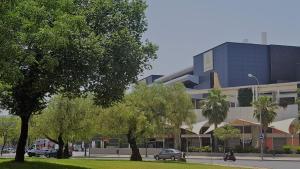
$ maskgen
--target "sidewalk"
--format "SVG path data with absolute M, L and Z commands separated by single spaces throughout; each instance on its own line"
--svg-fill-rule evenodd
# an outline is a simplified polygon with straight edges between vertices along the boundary
M 276 157 L 264 157 L 263 160 L 268 161 L 300 161 L 300 157 L 278 157 L 274 156 Z M 209 156 L 187 156 L 187 159 L 208 159 L 219 160 L 223 160 L 223 157 Z M 260 161 L 261 159 L 261 157 L 245 156 L 236 156 L 236 159 L 239 160 L 251 160 Z
M 264 157 L 263 159 L 266 161 L 300 161 L 300 157 L 278 157 L 274 156 L 276 157 Z M 101 154 L 91 154 L 91 158 L 126 158 L 130 158 L 130 155 L 119 155 Z M 197 159 L 214 160 L 223 160 L 223 157 L 221 156 L 193 156 L 189 155 L 191 156 L 186 156 L 187 159 Z M 260 157 L 246 156 L 236 156 L 237 160 L 247 160 L 260 161 L 261 159 Z M 154 158 L 153 155 L 148 155 L 148 157 L 149 159 Z M 145 155 L 142 155 L 143 158 L 145 158 Z

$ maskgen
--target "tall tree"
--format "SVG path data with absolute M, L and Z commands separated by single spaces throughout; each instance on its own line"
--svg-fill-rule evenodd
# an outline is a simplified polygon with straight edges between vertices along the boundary
M 123 101 L 116 104 L 110 108 L 104 110 L 100 117 L 101 121 L 102 131 L 108 131 L 104 134 L 115 135 L 126 135 L 129 144 L 132 151 L 131 157 L 130 159 L 134 161 L 138 161 L 142 160 L 139 150 L 137 146 L 137 141 L 152 136 L 161 134 L 161 129 L 165 127 L 166 101 L 164 97 L 164 93 L 166 90 L 164 86 L 156 84 L 148 88 L 145 84 L 138 84 L 133 90 L 130 94 L 126 95 Z
M 3 0 L 0 5 L 0 82 L 6 86 L 0 93 L 0 102 L 3 108 L 9 109 L 10 113 L 21 117 L 21 130 L 15 160 L 20 162 L 24 161 L 25 146 L 28 135 L 28 123 L 31 116 L 40 112 L 46 106 L 47 98 L 57 93 L 64 93 L 70 96 L 82 95 L 87 92 L 94 92 L 96 104 L 107 106 L 114 101 L 122 98 L 124 90 L 128 85 L 136 81 L 137 77 L 144 69 L 149 68 L 149 61 L 155 58 L 156 46 L 149 42 L 142 42 L 142 36 L 147 26 L 145 15 L 146 3 L 142 0 L 88 0 L 25 0 L 19 1 Z
M 0 138 L 2 138 L 3 142 L 2 141 L 2 146 L 0 151 L 1 157 L 3 152 L 3 151 L 6 145 L 10 143 L 11 144 L 13 144 L 17 139 L 19 133 L 18 129 L 19 129 L 18 121 L 19 122 L 17 118 L 8 116 L 9 117 L 4 116 L 2 117 L 0 117 Z
M 168 106 L 166 117 L 166 122 L 169 126 L 173 132 L 175 144 L 175 147 L 180 150 L 181 150 L 181 126 L 184 124 L 188 126 L 190 126 L 194 123 L 196 118 L 195 113 L 193 110 L 192 98 L 190 96 L 186 91 L 186 90 L 185 86 L 181 83 L 175 83 L 177 84 L 170 85 L 165 88 L 167 88 L 166 97 L 166 102 Z
M 144 138 L 157 136 L 155 137 L 163 136 L 165 133 L 165 128 L 171 129 L 171 130 L 178 141 L 180 138 L 180 128 L 183 123 L 189 125 L 195 120 L 195 115 L 193 111 L 191 111 L 192 107 L 192 102 L 190 96 L 186 92 L 184 86 L 181 84 L 166 86 L 162 84 L 155 84 L 151 86 L 147 86 L 144 84 L 138 84 L 130 94 L 126 95 L 123 101 L 105 110 L 101 118 L 104 120 L 101 124 L 104 129 L 109 129 L 110 134 L 120 135 L 121 134 L 126 134 L 128 142 L 132 150 L 131 160 L 142 160 L 139 150 L 137 146 L 137 141 Z M 176 143 L 179 147 L 180 140 Z
M 209 124 L 213 124 L 215 128 L 216 129 L 218 125 L 226 119 L 229 108 L 229 102 L 225 99 L 227 98 L 225 94 L 224 96 L 219 89 L 212 89 L 208 94 L 208 98 L 207 96 L 206 100 L 202 101 L 201 106 L 203 116 L 207 118 L 209 123 Z M 216 152 L 217 148 L 217 139 L 218 138 L 214 137 L 214 149 Z
M 253 116 L 260 122 L 261 121 L 262 128 L 263 130 L 264 138 L 266 138 L 268 126 L 274 121 L 277 115 L 276 111 L 275 111 L 278 107 L 276 103 L 272 101 L 273 100 L 269 97 L 265 96 L 260 96 L 257 101 L 253 102 L 253 104 L 255 108 Z M 264 143 L 264 147 L 266 148 L 267 147 L 266 140 Z M 260 121 L 260 115 L 262 119 Z
M 68 143 L 70 142 L 88 140 L 92 138 L 96 133 L 95 123 L 94 116 L 96 116 L 97 107 L 94 105 L 91 97 L 70 99 L 61 95 L 56 95 L 50 102 L 48 106 L 41 115 L 36 116 L 33 121 L 35 124 L 34 131 L 40 134 L 41 137 L 45 137 L 59 145 L 58 154 L 58 158 L 68 157 Z M 65 154 L 63 150 L 65 146 Z
M 239 138 L 240 136 L 240 130 L 229 125 L 226 125 L 220 128 L 215 129 L 214 131 L 214 135 L 220 140 L 224 141 L 224 153 L 227 146 L 228 146 L 228 142 L 230 139 Z

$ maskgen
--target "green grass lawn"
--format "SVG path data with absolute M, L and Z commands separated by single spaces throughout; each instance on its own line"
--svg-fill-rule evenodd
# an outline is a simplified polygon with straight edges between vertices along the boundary
M 19 163 L 15 163 L 11 160 L 5 159 L 0 159 L 0 169 L 228 169 L 231 167 L 227 167 L 212 165 L 198 164 L 194 164 L 174 162 L 144 162 L 121 161 L 111 160 L 96 160 L 74 159 L 59 160 L 55 159 L 27 159 L 25 163 L 21 164 Z

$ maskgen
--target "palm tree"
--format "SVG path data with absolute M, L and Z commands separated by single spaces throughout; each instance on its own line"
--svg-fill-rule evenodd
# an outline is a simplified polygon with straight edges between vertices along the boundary
M 217 125 L 221 123 L 226 119 L 228 110 L 229 110 L 229 103 L 226 99 L 227 96 L 226 95 L 222 95 L 220 90 L 218 89 L 212 89 L 208 94 L 208 96 L 206 100 L 202 101 L 202 105 L 201 107 L 203 116 L 208 119 L 208 123 L 214 125 L 215 129 L 217 128 Z M 217 138 L 214 137 L 214 149 L 216 152 L 217 144 Z
M 275 111 L 277 108 L 278 107 L 276 103 L 272 101 L 271 97 L 263 96 L 261 97 L 259 97 L 257 101 L 253 102 L 254 108 L 255 108 L 253 116 L 259 121 L 260 121 L 260 112 L 261 114 L 262 119 L 261 122 L 262 128 L 263 130 L 264 138 L 266 138 L 267 130 L 270 123 L 272 123 L 277 115 L 277 114 Z M 266 149 L 266 142 L 264 142 L 264 146 Z

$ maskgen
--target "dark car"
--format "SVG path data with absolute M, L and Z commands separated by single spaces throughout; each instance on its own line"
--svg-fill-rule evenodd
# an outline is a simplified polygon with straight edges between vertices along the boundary
M 44 156 L 49 158 L 52 157 L 56 157 L 57 153 L 57 150 L 53 149 L 40 149 L 42 150 L 34 149 L 30 149 L 32 150 L 28 150 L 27 153 L 29 157 L 36 156 Z
M 30 157 L 37 156 L 35 157 L 44 156 L 48 158 L 53 157 L 57 157 L 57 150 L 55 149 L 40 149 L 42 150 L 35 149 L 31 149 L 27 151 L 28 156 Z M 72 150 L 69 150 L 68 158 L 69 157 L 73 156 L 72 155 Z
M 182 158 L 184 158 L 185 155 L 180 151 L 175 149 L 165 149 L 163 150 L 158 154 L 153 157 L 157 160 L 163 159 L 163 160 L 167 159 L 176 160 L 176 159 L 178 160 Z

